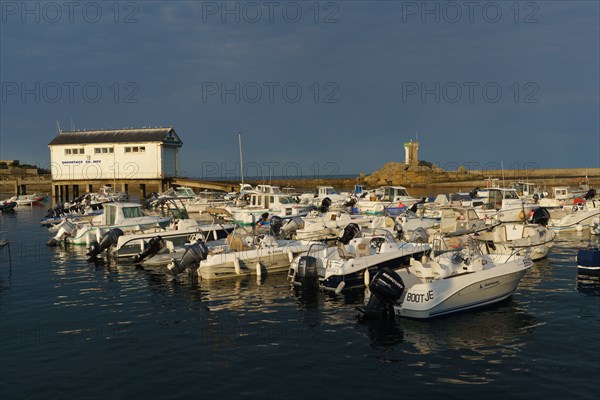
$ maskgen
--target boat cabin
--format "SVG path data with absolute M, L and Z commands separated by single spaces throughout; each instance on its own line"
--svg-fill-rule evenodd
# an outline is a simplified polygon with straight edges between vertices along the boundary
M 387 186 L 383 187 L 384 191 L 383 196 L 381 200 L 384 201 L 400 201 L 405 198 L 413 198 L 408 193 L 405 187 L 399 186 Z
M 339 195 L 339 193 L 331 186 L 318 186 L 316 192 L 318 197 L 325 197 L 333 195 Z
M 144 212 L 141 205 L 136 203 L 108 203 L 103 206 L 104 211 L 102 215 L 100 215 L 94 219 L 94 226 L 99 222 L 100 225 L 108 225 L 106 226 L 126 224 L 126 225 L 135 224 L 143 222 L 150 222 L 149 220 L 156 219 L 156 222 L 168 222 L 169 218 L 148 216 Z
M 272 208 L 287 205 L 295 205 L 296 203 L 291 196 L 280 194 L 255 193 L 250 195 L 249 203 L 249 207 L 260 208 Z
M 488 228 L 484 220 L 480 219 L 475 210 L 471 208 L 445 207 L 441 209 L 440 233 L 448 235 L 459 234 L 463 234 Z
M 256 190 L 261 193 L 276 194 L 280 194 L 281 192 L 280 188 L 278 186 L 264 185 L 256 185 Z
M 538 188 L 537 187 L 534 183 L 519 181 L 520 182 L 515 182 L 512 184 L 512 188 L 516 190 L 519 195 L 526 196 L 532 195 L 539 192 Z
M 506 207 L 510 205 L 521 204 L 521 200 L 517 193 L 516 189 L 491 188 L 486 190 L 481 191 L 477 194 L 482 198 L 484 209 L 495 209 L 497 210 Z

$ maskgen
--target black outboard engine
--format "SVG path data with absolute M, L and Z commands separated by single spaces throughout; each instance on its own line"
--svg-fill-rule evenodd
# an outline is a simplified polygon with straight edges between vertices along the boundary
M 299 283 L 301 283 L 303 289 L 306 290 L 317 289 L 319 284 L 317 262 L 317 258 L 310 256 L 301 256 L 299 260 L 296 274 L 294 280 Z
M 536 224 L 538 224 L 542 226 L 547 226 L 550 219 L 550 214 L 546 208 L 540 207 L 539 208 L 535 210 L 533 214 L 530 222 Z
M 270 231 L 273 236 L 278 237 L 281 231 L 281 229 L 283 225 L 283 221 L 281 217 L 277 216 L 272 216 L 270 220 Z
M 378 317 L 386 314 L 390 315 L 394 315 L 393 305 L 400 299 L 404 291 L 405 286 L 400 276 L 390 268 L 386 267 L 377 273 L 369 285 L 371 296 L 365 308 L 359 308 L 359 310 L 369 317 Z
M 145 259 L 150 258 L 156 255 L 159 251 L 165 247 L 165 242 L 160 235 L 152 238 L 148 241 L 147 246 L 143 252 L 141 252 L 134 256 L 134 263 L 139 263 Z
M 320 213 L 324 213 L 328 211 L 332 203 L 331 199 L 327 197 L 323 199 L 319 208 Z
M 344 207 L 347 208 L 353 208 L 356 204 L 357 203 L 356 199 L 352 198 L 349 199 L 349 200 L 344 203 Z
M 477 197 L 478 193 L 480 189 L 481 188 L 477 187 L 469 191 L 469 195 L 472 199 Z
M 410 242 L 417 243 L 427 243 L 429 238 L 429 236 L 427 232 L 424 228 L 420 227 L 417 227 L 412 233 L 411 235 Z
M 172 276 L 176 276 L 187 269 L 196 269 L 199 267 L 201 260 L 206 260 L 208 253 L 208 249 L 204 241 L 198 239 L 198 241 L 189 246 L 183 255 L 180 261 L 173 259 L 167 268 L 167 273 Z
M 105 250 L 112 246 L 117 244 L 118 238 L 123 235 L 123 231 L 118 228 L 113 228 L 106 233 L 103 238 L 99 245 L 95 242 L 87 254 L 87 262 L 93 262 L 97 257 L 100 254 Z
M 596 191 L 596 190 L 592 188 L 588 190 L 588 191 L 584 196 L 584 198 L 585 200 L 589 200 L 595 197 L 597 192 Z
M 346 245 L 358 234 L 360 230 L 359 226 L 355 223 L 349 223 L 344 229 L 343 234 L 341 238 L 338 238 L 338 242 L 342 243 L 342 244 Z

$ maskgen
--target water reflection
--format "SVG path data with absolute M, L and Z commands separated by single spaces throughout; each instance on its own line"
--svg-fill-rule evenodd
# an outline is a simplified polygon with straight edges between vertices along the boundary
M 371 341 L 371 346 L 375 348 L 383 348 L 402 344 L 405 352 L 416 354 L 432 354 L 449 350 L 468 351 L 476 353 L 473 357 L 486 356 L 498 352 L 502 353 L 516 352 L 526 336 L 532 333 L 537 325 L 535 318 L 519 309 L 512 299 L 488 309 L 449 316 L 425 321 L 409 319 L 392 318 L 380 319 L 361 319 L 360 324 L 366 327 L 367 336 Z
M 576 287 L 577 291 L 586 295 L 595 296 L 600 296 L 600 275 L 590 275 L 579 273 L 576 279 Z

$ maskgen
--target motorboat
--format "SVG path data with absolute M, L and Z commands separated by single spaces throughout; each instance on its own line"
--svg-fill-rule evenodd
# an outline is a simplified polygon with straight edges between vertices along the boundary
M 287 277 L 294 286 L 309 287 L 318 286 L 325 290 L 339 292 L 350 289 L 362 288 L 365 284 L 364 277 L 366 273 L 372 276 L 377 272 L 386 267 L 395 267 L 408 264 L 411 258 L 421 259 L 422 255 L 432 250 L 428 244 L 418 243 L 397 242 L 393 236 L 388 230 L 379 228 L 373 229 L 360 229 L 357 224 L 350 223 L 344 230 L 335 247 L 327 247 L 321 244 L 310 249 L 307 254 L 298 257 L 292 261 Z
M 14 210 L 14 209 L 17 205 L 17 202 L 15 201 L 8 201 L 8 200 L 0 203 L 0 211 L 2 212 Z
M 577 261 L 578 271 L 583 274 L 589 275 L 596 274 L 600 273 L 600 245 L 595 246 L 589 246 L 589 248 L 579 249 L 576 257 Z
M 484 254 L 476 244 L 472 244 L 458 251 L 448 252 L 432 258 L 424 257 L 420 260 L 412 258 L 409 264 L 394 268 L 386 268 L 375 275 L 369 286 L 365 298 L 367 302 L 366 306 L 359 309 L 366 315 L 372 317 L 388 314 L 417 319 L 426 319 L 458 312 L 493 304 L 508 298 L 516 291 L 521 279 L 533 264 L 531 258 L 510 254 L 494 255 Z
M 553 245 L 557 233 L 540 224 L 516 223 L 506 223 L 495 227 L 490 231 L 480 232 L 476 238 L 484 251 L 490 254 L 511 254 L 515 251 L 517 255 L 523 256 L 527 253 L 530 253 L 530 257 L 535 261 L 545 258 Z
M 439 208 L 441 216 L 439 229 L 427 238 L 437 252 L 451 250 L 463 247 L 469 240 L 472 235 L 488 230 L 494 226 L 487 225 L 485 221 L 481 219 L 473 208 L 447 206 Z
M 153 227 L 145 229 L 141 232 L 133 232 L 126 234 L 118 235 L 114 243 L 106 243 L 94 252 L 89 254 L 95 257 L 104 250 L 108 250 L 108 257 L 112 260 L 117 260 L 132 259 L 139 262 L 139 256 L 149 251 L 153 251 L 152 247 L 155 241 L 163 241 L 161 248 L 165 246 L 170 249 L 176 246 L 182 246 L 187 243 L 199 240 L 207 242 L 212 240 L 216 241 L 224 238 L 234 230 L 235 225 L 227 222 L 215 222 L 206 224 L 202 224 L 193 219 L 188 218 L 174 220 L 171 224 L 165 227 Z
M 342 229 L 351 223 L 355 223 L 362 229 L 370 226 L 376 218 L 383 219 L 383 217 L 374 217 L 376 216 L 350 214 L 342 211 L 328 211 L 324 213 L 314 210 L 305 217 L 303 217 L 300 223 L 300 227 L 293 232 L 293 237 L 298 240 L 307 241 L 314 241 L 331 240 L 336 239 Z M 392 227 L 396 224 L 392 220 Z
M 405 187 L 401 186 L 383 186 L 383 194 L 380 198 L 373 193 L 369 197 L 360 199 L 357 201 L 356 206 L 361 213 L 381 215 L 381 214 L 396 215 L 401 213 L 420 200 L 409 195 Z
M 309 213 L 310 207 L 296 203 L 292 197 L 281 193 L 264 193 L 259 192 L 249 194 L 249 204 L 244 206 L 229 206 L 225 207 L 231 214 L 235 222 L 242 225 L 255 225 L 261 218 L 264 220 L 274 215 L 278 216 L 285 220 L 286 219 L 305 216 Z
M 88 221 L 74 221 L 67 219 L 56 226 L 57 230 L 57 234 L 46 243 L 49 245 L 56 245 L 64 240 L 66 243 L 91 246 L 91 244 L 100 242 L 105 233 L 115 228 L 120 229 L 123 233 L 136 232 L 142 232 L 147 229 L 164 227 L 170 224 L 172 220 L 172 217 L 154 216 L 146 215 L 142 209 L 141 205 L 136 203 L 120 202 L 112 202 L 103 204 L 104 212 Z
M 185 245 L 179 247 L 167 246 L 148 258 L 140 261 L 141 266 L 152 268 L 167 267 L 167 272 L 171 275 L 178 275 L 187 269 L 197 274 L 201 280 L 212 280 L 232 278 L 250 275 L 260 276 L 273 273 L 286 272 L 294 257 L 307 251 L 311 244 L 304 244 L 296 240 L 283 240 L 278 238 L 283 222 L 279 217 L 272 217 L 269 229 L 266 233 L 262 234 L 239 225 L 225 240 L 205 243 L 197 236 Z M 202 252 L 195 251 L 194 254 L 201 255 L 200 259 L 194 260 L 190 263 L 185 260 L 189 257 L 190 249 L 197 249 L 200 242 L 200 249 L 206 249 Z
M 9 199 L 5 200 L 4 203 L 10 203 L 15 202 L 17 207 L 24 206 L 30 206 L 34 204 L 45 200 L 47 195 L 35 194 L 29 195 L 18 195 L 14 196 Z
M 76 220 L 90 220 L 103 213 L 103 203 L 99 202 L 93 202 L 94 197 L 89 194 L 78 197 L 71 202 L 59 203 L 54 207 L 48 210 L 48 212 L 46 216 L 39 221 L 42 226 L 50 227 L 59 224 L 67 219 Z
M 500 222 L 517 222 L 526 220 L 529 215 L 540 206 L 537 204 L 527 202 L 519 197 L 515 189 L 511 189 L 495 187 L 491 187 L 483 190 L 479 190 L 477 194 L 478 198 L 484 204 L 474 208 L 481 219 L 485 219 L 489 225 L 497 221 Z
M 566 214 L 561 218 L 557 220 L 552 218 L 549 223 L 550 228 L 555 231 L 570 231 L 575 230 L 582 231 L 580 230 L 591 228 L 600 223 L 600 200 L 585 200 L 583 203 L 573 206 L 570 212 Z
M 184 202 L 185 207 L 188 212 L 193 213 L 201 213 L 205 212 L 207 208 L 222 208 L 232 204 L 232 202 L 224 199 L 222 193 L 214 191 L 201 191 L 192 198 Z
M 124 202 L 129 200 L 129 195 L 125 192 L 120 191 L 118 192 L 111 186 L 107 185 L 103 185 L 95 195 L 96 200 L 103 203 L 108 202 Z

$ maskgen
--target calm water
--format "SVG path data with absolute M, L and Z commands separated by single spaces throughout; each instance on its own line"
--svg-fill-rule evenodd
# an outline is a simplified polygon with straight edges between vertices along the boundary
M 358 320 L 355 306 L 363 301 L 362 294 L 334 297 L 321 294 L 306 299 L 289 288 L 285 276 L 265 276 L 260 286 L 253 278 L 202 285 L 188 279 L 168 280 L 165 276 L 127 266 L 113 267 L 85 263 L 83 248 L 47 249 L 44 243 L 50 236 L 38 223 L 48 205 L 0 215 L 0 230 L 7 231 L 12 246 L 0 250 L 0 397 L 4 399 L 82 399 L 183 398 L 284 398 L 289 399 L 359 397 L 378 399 L 391 398 L 471 398 L 478 395 L 529 399 L 558 398 L 597 399 L 600 395 L 600 281 L 578 277 L 575 259 L 576 249 L 590 242 L 589 235 L 561 235 L 549 258 L 534 265 L 511 300 L 491 308 L 425 322 L 408 320 L 364 323 Z

